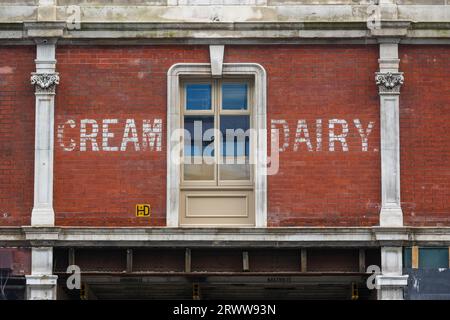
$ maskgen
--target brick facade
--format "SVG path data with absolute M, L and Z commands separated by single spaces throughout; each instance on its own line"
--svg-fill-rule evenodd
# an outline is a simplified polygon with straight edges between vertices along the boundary
M 450 226 L 450 136 L 448 132 L 450 120 L 450 48 L 446 46 L 402 46 L 399 48 L 401 63 L 400 69 L 405 73 L 405 84 L 401 94 L 400 103 L 400 114 L 401 170 L 402 206 L 404 214 L 405 225 L 416 226 Z
M 379 105 L 379 97 L 373 79 L 373 73 L 377 68 L 377 60 L 378 54 L 376 46 L 270 46 L 264 47 L 230 47 L 225 55 L 227 61 L 243 61 L 260 63 L 266 69 L 268 76 L 268 119 L 283 119 L 288 123 L 290 135 L 289 145 L 280 156 L 280 172 L 268 178 L 268 220 L 270 226 L 358 226 L 377 225 L 380 205 Z M 341 119 L 347 121 L 349 130 L 347 139 L 348 151 L 344 152 L 341 145 L 337 143 L 334 151 L 330 151 L 329 146 L 328 123 L 329 119 Z M 313 150 L 309 152 L 305 143 L 299 143 L 296 152 L 294 148 L 297 122 L 302 119 L 306 120 Z M 361 138 L 353 123 L 354 119 L 359 119 L 363 127 L 367 128 L 368 122 L 374 121 L 374 127 L 368 138 L 369 143 L 367 152 L 362 151 Z M 322 119 L 322 148 L 317 152 L 316 119 Z M 336 125 L 336 135 L 341 130 Z
M 75 119 L 78 126 L 74 129 L 65 129 L 65 138 L 70 139 L 71 132 L 75 134 L 74 139 L 80 134 L 80 119 L 93 119 L 99 123 L 98 143 L 101 145 L 102 123 L 103 119 L 114 118 L 119 120 L 119 124 L 110 125 L 110 131 L 116 135 L 108 142 L 112 146 L 120 146 L 126 119 L 134 119 L 139 137 L 142 131 L 142 120 L 163 119 L 162 151 L 136 150 L 131 142 L 125 152 L 103 151 L 101 147 L 98 152 L 92 151 L 92 147 L 88 142 L 86 149 L 91 151 L 80 152 L 79 144 L 73 152 L 64 151 L 59 144 L 55 145 L 54 205 L 56 225 L 111 226 L 161 226 L 165 225 L 166 187 L 166 111 L 167 71 L 173 64 L 181 61 L 194 62 L 207 62 L 209 58 L 207 47 L 148 46 L 140 47 L 78 47 L 62 46 L 57 49 L 58 70 L 61 78 L 56 101 L 55 124 L 61 124 L 70 119 Z M 135 218 L 135 204 L 151 204 L 151 218 Z
M 290 146 L 281 155 L 280 174 L 269 177 L 269 225 L 274 226 L 303 226 L 307 225 L 352 226 L 377 224 L 379 205 L 379 159 L 378 98 L 372 72 L 377 66 L 377 50 L 376 46 L 334 47 L 321 46 L 295 47 L 227 47 L 226 62 L 257 62 L 264 66 L 268 73 L 268 115 L 269 127 L 272 119 L 283 119 L 288 121 Z M 166 93 L 166 71 L 175 62 L 208 62 L 208 52 L 205 46 L 192 48 L 172 47 L 140 47 L 114 48 L 96 47 L 90 48 L 60 47 L 58 51 L 58 69 L 62 78 L 57 97 L 57 106 L 55 119 L 58 124 L 74 118 L 77 127 L 71 131 L 79 134 L 80 119 L 87 118 L 99 121 L 106 118 L 135 119 L 138 133 L 142 130 L 139 123 L 141 119 L 162 118 L 165 132 Z M 55 149 L 55 208 L 58 225 L 164 225 L 166 157 L 164 152 L 138 152 L 132 147 L 125 152 L 80 152 L 77 148 L 72 152 L 66 152 L 56 144 Z M 345 153 L 337 142 L 335 152 L 328 149 L 328 123 L 329 119 L 342 119 L 348 122 L 349 130 L 347 141 L 349 150 Z M 304 143 L 294 148 L 296 126 L 299 119 L 306 120 L 314 148 L 313 152 L 308 152 Z M 375 124 L 369 138 L 369 150 L 362 152 L 361 139 L 353 121 L 358 118 L 364 128 L 371 120 Z M 134 218 L 135 203 L 151 203 L 153 218 L 149 220 Z M 323 120 L 323 135 L 322 150 L 317 151 L 315 128 L 317 118 Z M 117 131 L 111 145 L 119 146 L 124 123 L 116 125 Z M 292 203 L 292 193 L 297 195 L 298 203 Z M 327 88 L 326 95 L 317 88 Z
M 34 131 L 35 112 L 34 105 L 34 92 L 30 84 L 30 73 L 34 70 L 35 46 L 0 46 L 0 53 L 0 226 L 6 226 L 29 225 L 31 212 L 33 205 Z
M 57 89 L 55 115 L 54 205 L 57 226 L 164 226 L 166 199 L 166 77 L 168 68 L 176 62 L 209 62 L 208 46 L 57 46 L 57 69 L 62 80 Z M 268 46 L 226 46 L 225 62 L 256 62 L 265 67 L 268 77 L 268 127 L 283 120 L 289 129 L 288 145 L 280 155 L 280 173 L 268 178 L 268 226 L 377 226 L 380 206 L 380 161 L 379 98 L 373 77 L 378 67 L 378 48 L 374 45 L 339 46 L 335 45 Z M 450 188 L 448 178 L 449 138 L 447 133 L 449 89 L 449 48 L 441 46 L 401 46 L 401 71 L 405 72 L 405 82 L 400 98 L 401 136 L 402 203 L 406 225 L 448 225 L 449 193 Z M 0 225 L 29 225 L 33 196 L 34 104 L 33 90 L 29 83 L 29 75 L 34 69 L 34 47 L 1 47 L 0 76 L 1 165 L 0 200 Z M 105 151 L 102 147 L 102 127 L 104 119 L 118 119 L 118 124 L 109 124 L 109 132 L 114 134 L 108 145 L 120 147 L 126 119 L 134 119 L 139 140 L 139 152 L 131 141 L 124 151 Z M 143 120 L 162 119 L 162 144 L 160 150 L 143 148 Z M 95 120 L 98 126 L 97 143 L 100 151 L 92 151 L 92 142 L 87 140 L 86 151 L 80 151 L 80 126 L 83 119 Z M 339 141 L 335 141 L 334 152 L 329 149 L 329 120 L 344 120 L 348 125 L 347 152 Z M 305 142 L 296 142 L 296 131 L 299 119 L 308 125 L 311 150 Z M 151 203 L 152 218 L 136 218 L 134 208 L 137 203 Z M 363 145 L 355 120 L 365 129 L 373 122 L 367 146 Z M 322 140 L 320 149 L 317 142 L 317 120 L 322 120 Z M 59 139 L 57 127 L 65 123 L 64 138 Z M 341 134 L 342 125 L 335 124 L 335 134 Z M 65 151 L 72 141 L 76 143 L 73 151 Z M 67 120 L 74 120 L 75 128 L 70 127 Z M 92 125 L 87 124 L 87 133 L 92 132 Z M 304 138 L 304 131 L 297 137 Z

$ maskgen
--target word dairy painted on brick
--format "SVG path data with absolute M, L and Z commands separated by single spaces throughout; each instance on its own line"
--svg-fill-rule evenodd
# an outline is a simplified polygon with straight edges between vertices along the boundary
M 99 121 L 92 119 L 80 119 L 78 126 L 80 131 L 77 131 L 77 121 L 70 119 L 58 126 L 57 133 L 58 144 L 65 151 L 73 151 L 78 149 L 80 151 L 107 151 L 111 152 L 140 151 L 161 151 L 162 147 L 162 119 L 147 120 L 143 120 L 139 123 L 141 129 L 138 133 L 137 121 L 134 119 L 121 120 L 117 119 L 105 119 Z M 112 141 L 117 138 L 118 129 L 120 132 L 120 142 L 113 146 Z M 79 136 L 74 134 L 79 132 Z
M 296 125 L 296 129 L 292 151 L 298 151 L 302 148 L 304 148 L 309 152 L 323 150 L 323 124 L 322 119 L 315 119 L 315 142 L 311 135 L 311 128 L 305 119 L 299 119 Z M 349 127 L 349 123 L 343 119 L 328 119 L 328 151 L 332 152 L 341 150 L 344 152 L 349 152 L 348 136 L 350 128 Z M 272 137 L 277 129 L 278 130 L 284 133 L 277 135 L 280 137 L 279 150 L 280 152 L 284 152 L 289 148 L 291 143 L 290 138 L 291 137 L 289 125 L 286 120 L 272 119 L 271 122 Z M 354 119 L 353 124 L 361 139 L 361 143 L 360 150 L 364 152 L 368 152 L 368 138 L 374 126 L 374 121 L 370 121 L 365 127 L 359 119 Z M 313 143 L 315 143 L 315 147 L 314 149 Z

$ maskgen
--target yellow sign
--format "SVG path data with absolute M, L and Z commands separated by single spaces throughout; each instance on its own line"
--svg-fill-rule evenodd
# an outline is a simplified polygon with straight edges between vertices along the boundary
M 136 217 L 150 217 L 150 210 L 151 208 L 149 204 L 137 204 L 136 207 Z

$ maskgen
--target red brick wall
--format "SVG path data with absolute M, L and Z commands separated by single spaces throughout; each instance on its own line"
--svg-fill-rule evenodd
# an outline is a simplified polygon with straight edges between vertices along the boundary
M 401 171 L 402 205 L 405 225 L 424 226 L 450 226 L 450 136 L 449 132 L 450 116 L 450 46 L 417 46 L 405 45 L 400 47 L 401 69 L 405 74 L 405 81 L 400 98 L 400 115 Z
M 290 128 L 290 147 L 280 155 L 280 169 L 277 175 L 268 177 L 268 221 L 270 226 L 365 226 L 378 224 L 380 197 L 379 110 L 379 100 L 374 82 L 374 73 L 378 67 L 378 52 L 376 46 L 268 46 L 266 47 L 227 47 L 226 62 L 235 61 L 257 62 L 265 67 L 268 77 L 268 119 L 286 119 Z M 323 132 L 322 151 L 307 151 L 304 143 L 294 152 L 293 147 L 297 119 L 306 119 L 313 146 L 315 149 L 315 119 L 322 119 Z M 334 152 L 328 150 L 328 119 L 343 119 L 348 122 L 349 132 L 347 140 L 349 151 L 344 153 L 338 143 Z M 364 129 L 371 120 L 375 122 L 373 130 L 368 139 L 368 152 L 362 152 L 361 138 L 353 123 L 353 119 L 360 119 Z
M 176 62 L 207 62 L 209 58 L 207 47 L 151 46 L 127 47 L 89 47 L 59 46 L 57 52 L 58 69 L 61 79 L 57 94 L 55 120 L 56 126 L 70 119 L 76 120 L 77 129 L 65 129 L 65 137 L 69 140 L 72 131 L 74 140 L 80 136 L 80 119 L 95 119 L 99 124 L 99 137 L 101 137 L 102 119 L 117 118 L 123 121 L 116 125 L 110 125 L 111 131 L 116 134 L 116 138 L 109 141 L 111 145 L 119 146 L 124 128 L 124 121 L 129 118 L 135 119 L 139 136 L 142 130 L 142 120 L 159 118 L 163 120 L 162 151 L 148 151 L 135 152 L 129 143 L 126 152 L 108 152 L 101 149 L 101 138 L 97 140 L 101 151 L 80 152 L 78 147 L 72 152 L 64 152 L 55 138 L 54 204 L 57 225 L 109 226 L 120 225 L 165 225 L 166 189 L 166 110 L 167 70 Z M 150 203 L 153 216 L 149 218 L 135 218 L 135 204 Z
M 379 102 L 372 75 L 377 68 L 377 46 L 227 46 L 225 62 L 257 62 L 264 66 L 268 74 L 268 127 L 273 119 L 287 121 L 290 131 L 290 146 L 280 154 L 281 160 L 279 174 L 269 177 L 269 226 L 349 226 L 376 225 L 378 221 L 380 185 L 379 136 Z M 163 119 L 162 151 L 136 151 L 129 150 L 122 152 L 65 152 L 59 145 L 55 128 L 55 209 L 57 225 L 165 225 L 166 165 L 165 153 L 166 127 L 166 72 L 171 65 L 178 62 L 209 62 L 207 46 L 84 47 L 62 46 L 57 49 L 58 69 L 62 77 L 56 98 L 55 124 L 59 125 L 72 118 L 78 127 L 66 130 L 64 144 L 79 136 L 80 119 L 98 120 L 100 145 L 102 119 L 117 118 L 124 122 L 128 118 L 135 119 L 138 132 L 142 131 L 142 119 Z M 400 101 L 401 133 L 402 204 L 407 225 L 448 225 L 450 204 L 449 153 L 450 138 L 446 129 L 449 122 L 450 76 L 450 49 L 443 46 L 401 46 L 401 68 L 406 78 Z M 35 48 L 31 46 L 3 46 L 0 50 L 0 225 L 29 225 L 33 198 L 34 103 L 33 87 L 29 84 L 29 75 L 34 69 Z M 345 119 L 349 124 L 348 152 L 343 152 L 338 142 L 334 152 L 328 150 L 328 119 Z M 314 151 L 308 151 L 302 142 L 297 151 L 293 150 L 297 119 L 307 120 Z M 369 139 L 367 152 L 361 151 L 361 139 L 352 122 L 358 118 L 364 127 L 372 120 L 375 124 Z M 151 203 L 152 219 L 137 219 L 134 215 L 135 203 Z M 315 119 L 323 119 L 323 133 L 322 151 L 316 151 Z M 112 145 L 119 145 L 124 123 L 109 126 L 117 137 L 110 140 Z
M 226 62 L 256 62 L 262 64 L 268 72 L 268 127 L 272 119 L 286 119 L 290 129 L 290 147 L 282 154 L 279 174 L 269 177 L 269 225 L 274 226 L 308 226 L 312 225 L 343 226 L 373 225 L 378 223 L 380 174 L 379 157 L 379 103 L 373 75 L 377 67 L 377 46 L 264 46 L 228 46 L 225 55 Z M 208 46 L 190 47 L 165 46 L 145 47 L 80 47 L 64 46 L 57 49 L 58 70 L 61 75 L 61 83 L 57 90 L 56 125 L 74 119 L 78 128 L 66 130 L 64 144 L 69 145 L 71 131 L 76 141 L 81 119 L 96 119 L 99 123 L 99 137 L 101 133 L 101 120 L 109 118 L 135 118 L 139 133 L 141 119 L 163 118 L 163 147 L 161 152 L 111 152 L 99 151 L 95 152 L 63 151 L 56 138 L 55 153 L 55 201 L 56 223 L 60 225 L 165 225 L 166 163 L 165 151 L 166 111 L 166 74 L 169 67 L 176 62 L 209 62 Z M 308 152 L 303 143 L 297 151 L 293 151 L 297 119 L 306 119 L 315 149 L 315 120 L 323 120 L 323 151 Z M 349 126 L 348 142 L 349 152 L 343 152 L 340 144 L 336 143 L 336 152 L 328 151 L 328 119 L 345 119 Z M 361 139 L 353 123 L 353 119 L 359 119 L 365 129 L 370 121 L 374 121 L 374 127 L 369 137 L 368 152 L 361 152 Z M 152 219 L 139 219 L 134 216 L 134 206 L 138 203 L 152 204 Z M 110 144 L 119 145 L 124 123 L 117 125 L 116 138 Z
M 0 226 L 29 225 L 31 212 L 33 205 L 34 142 L 34 119 L 35 113 L 34 90 L 30 83 L 30 73 L 34 71 L 35 46 L 0 46 Z

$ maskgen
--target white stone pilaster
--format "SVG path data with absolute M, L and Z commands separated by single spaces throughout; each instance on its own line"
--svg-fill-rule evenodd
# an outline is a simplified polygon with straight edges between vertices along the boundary
M 35 123 L 35 162 L 34 185 L 34 204 L 32 212 L 31 221 L 31 226 L 54 226 L 53 195 L 53 155 L 54 133 L 54 104 L 55 88 L 59 81 L 59 75 L 55 71 L 56 60 L 55 59 L 55 40 L 37 40 L 36 71 L 31 76 L 31 82 L 35 87 L 35 94 L 36 98 L 35 103 L 36 108 Z
M 379 65 L 380 71 L 376 73 L 376 83 L 379 87 L 380 103 L 381 154 L 381 173 L 382 205 L 380 215 L 380 226 L 387 227 L 399 227 L 403 226 L 403 216 L 400 201 L 400 151 L 399 128 L 399 102 L 400 88 L 403 83 L 404 78 L 402 73 L 398 71 L 399 62 L 398 55 L 398 43 L 394 42 L 382 42 L 380 45 L 380 54 Z
M 375 282 L 377 290 L 378 288 L 377 295 L 379 300 L 403 300 L 403 289 L 407 284 L 408 275 L 402 275 L 402 247 L 381 247 L 381 262 L 382 274 L 377 276 Z
M 53 264 L 53 247 L 32 247 L 32 270 L 31 275 L 26 275 L 27 295 L 27 300 L 56 300 L 57 276 L 52 274 Z
M 375 80 L 379 89 L 380 101 L 381 158 L 381 185 L 382 193 L 381 198 L 382 202 L 380 214 L 380 227 L 403 227 L 403 216 L 400 199 L 400 139 L 399 104 L 400 88 L 404 81 L 403 73 L 399 71 L 398 40 L 391 38 L 379 40 L 379 72 L 376 73 Z M 382 246 L 381 251 L 381 274 L 376 277 L 378 300 L 403 300 L 403 289 L 407 284 L 408 275 L 402 275 L 402 247 L 392 247 Z

